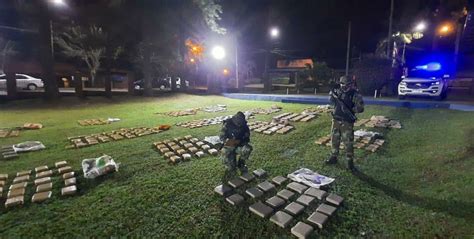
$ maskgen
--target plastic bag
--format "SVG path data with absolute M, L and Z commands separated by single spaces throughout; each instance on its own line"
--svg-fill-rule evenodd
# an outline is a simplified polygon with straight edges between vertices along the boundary
M 204 138 L 204 142 L 205 141 L 215 146 L 216 145 L 222 144 L 223 143 L 220 138 L 219 136 L 208 136 Z
M 103 155 L 103 156 L 96 158 L 88 159 L 84 159 L 82 162 L 82 166 L 85 179 L 86 178 L 93 179 L 99 176 L 107 174 L 113 172 L 118 171 L 119 165 L 115 163 L 115 162 L 112 157 L 107 155 Z
M 108 118 L 108 120 L 107 120 L 109 123 L 116 122 L 120 121 L 120 118 Z
M 25 142 L 24 142 L 14 145 L 13 146 L 14 151 L 18 153 L 19 152 L 27 152 L 41 150 L 47 148 L 39 141 L 27 141 Z
M 383 135 L 381 133 L 373 131 L 367 131 L 363 129 L 360 129 L 354 132 L 354 136 L 363 137 L 376 137 L 381 138 Z
M 302 183 L 308 186 L 316 188 L 320 188 L 322 186 L 327 185 L 333 182 L 336 179 L 321 175 L 309 169 L 305 168 L 301 168 L 292 173 L 287 175 L 291 180 Z

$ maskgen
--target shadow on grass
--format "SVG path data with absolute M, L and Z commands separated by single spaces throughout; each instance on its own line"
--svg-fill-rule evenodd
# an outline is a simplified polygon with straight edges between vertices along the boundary
M 452 200 L 443 200 L 432 198 L 425 198 L 407 193 L 400 190 L 379 182 L 373 178 L 367 175 L 362 172 L 358 171 L 353 174 L 362 181 L 377 189 L 381 190 L 387 195 L 397 200 L 417 207 L 421 207 L 425 209 L 431 210 L 448 214 L 459 218 L 470 219 L 474 219 L 474 203 Z

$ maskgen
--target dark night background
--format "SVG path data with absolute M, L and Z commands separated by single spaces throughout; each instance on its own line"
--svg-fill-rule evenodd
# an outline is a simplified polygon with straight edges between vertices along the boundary
M 348 22 L 352 21 L 352 48 L 351 57 L 355 58 L 362 54 L 374 52 L 378 42 L 382 39 L 387 37 L 389 21 L 390 1 L 386 0 L 375 1 L 367 0 L 302 0 L 296 1 L 276 0 L 243 1 L 235 0 L 221 1 L 224 11 L 222 23 L 230 31 L 240 30 L 242 35 L 241 41 L 250 49 L 260 48 L 264 46 L 267 39 L 267 34 L 269 26 L 279 26 L 282 35 L 277 45 L 284 50 L 289 50 L 289 55 L 314 58 L 319 61 L 325 61 L 336 67 L 343 67 L 346 50 Z M 415 0 L 397 0 L 394 5 L 393 26 L 393 32 L 402 31 L 410 31 L 415 24 L 423 20 L 428 23 L 428 29 L 434 30 L 433 24 L 429 23 L 437 18 L 449 18 L 451 11 L 458 10 L 463 1 Z M 427 31 L 424 38 L 409 45 L 413 49 L 431 47 L 432 32 Z M 235 15 L 240 16 L 238 27 L 233 26 Z M 435 16 L 436 9 L 439 15 Z
M 223 7 L 222 19 L 219 23 L 231 33 L 240 33 L 239 42 L 242 52 L 251 54 L 268 45 L 268 29 L 272 26 L 278 26 L 281 33 L 277 43 L 273 43 L 290 57 L 309 57 L 319 61 L 325 61 L 332 67 L 340 68 L 344 66 L 346 50 L 348 21 L 352 21 L 352 38 L 351 57 L 356 58 L 364 54 L 374 52 L 378 42 L 382 39 L 387 37 L 390 5 L 390 0 L 300 0 L 296 1 L 284 0 L 255 0 L 251 1 L 233 0 L 218 1 Z M 418 22 L 422 20 L 428 22 L 428 29 L 433 30 L 433 22 L 449 17 L 451 12 L 464 5 L 464 0 L 396 0 L 394 7 L 393 32 L 402 31 L 409 31 Z M 20 21 L 30 16 L 19 15 L 12 6 L 10 1 L 3 0 L 0 4 L 0 25 L 13 26 L 20 26 Z M 423 39 L 415 42 L 409 46 L 407 55 L 411 48 L 420 51 L 429 50 L 432 40 L 429 30 Z M 150 6 L 157 7 L 185 2 L 190 0 L 167 0 L 158 2 L 152 1 L 142 1 L 142 6 Z M 75 5 L 93 5 L 101 0 L 76 0 Z M 80 13 L 71 10 L 60 13 L 64 15 L 76 16 Z M 11 37 L 18 35 L 9 31 L 1 31 Z M 447 44 L 446 50 L 450 50 L 453 44 Z

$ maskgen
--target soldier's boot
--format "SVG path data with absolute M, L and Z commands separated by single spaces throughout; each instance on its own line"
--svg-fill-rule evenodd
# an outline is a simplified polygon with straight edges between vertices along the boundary
M 348 169 L 352 172 L 356 172 L 357 170 L 357 169 L 354 164 L 353 158 L 348 158 Z
M 324 162 L 327 164 L 336 164 L 337 162 L 337 157 L 336 155 L 332 155 Z
M 244 174 L 248 172 L 248 170 L 247 166 L 246 166 L 244 161 L 239 160 L 238 167 L 242 175 L 243 174 Z

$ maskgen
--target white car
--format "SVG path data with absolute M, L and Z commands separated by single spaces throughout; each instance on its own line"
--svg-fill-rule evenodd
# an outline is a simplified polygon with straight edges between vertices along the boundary
M 36 90 L 37 88 L 41 88 L 45 86 L 42 80 L 25 74 L 15 74 L 16 76 L 16 82 L 17 88 L 21 89 Z M 0 78 L 0 88 L 6 89 L 7 88 L 6 81 L 6 75 L 1 73 Z
M 447 94 L 448 83 L 446 79 L 450 75 L 443 75 L 438 71 L 432 71 L 421 69 L 413 69 L 406 77 L 402 79 L 398 86 L 398 95 L 400 99 L 404 99 L 407 96 L 418 96 L 433 97 L 440 100 L 445 98 Z

